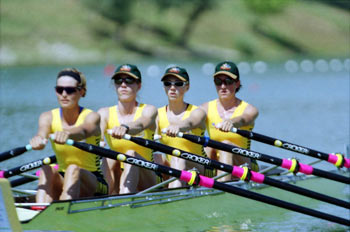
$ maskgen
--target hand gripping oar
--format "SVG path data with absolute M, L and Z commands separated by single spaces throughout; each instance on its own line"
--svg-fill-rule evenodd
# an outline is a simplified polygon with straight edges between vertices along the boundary
M 350 203 L 339 199 L 335 198 L 294 185 L 285 182 L 279 181 L 256 172 L 250 170 L 246 167 L 240 168 L 242 167 L 228 165 L 217 161 L 188 152 L 163 144 L 159 143 L 149 140 L 137 137 L 133 137 L 129 135 L 125 135 L 124 138 L 142 146 L 168 154 L 188 160 L 209 167 L 221 170 L 230 173 L 235 176 L 245 181 L 253 181 L 259 183 L 263 183 L 269 185 L 292 192 L 305 196 L 340 206 L 346 208 L 350 209 Z
M 28 145 L 20 147 L 15 148 L 8 151 L 2 152 L 0 155 L 0 162 L 20 155 L 27 151 L 33 150 L 30 144 L 28 144 Z
M 342 167 L 350 168 L 350 159 L 346 158 L 341 154 L 337 153 L 338 154 L 329 154 L 308 148 L 278 139 L 277 139 L 260 134 L 254 132 L 232 128 L 231 132 L 236 133 L 247 138 L 267 144 L 275 146 L 284 149 L 296 152 L 305 155 L 313 157 L 327 161 L 333 164 L 337 167 L 341 168 Z
M 210 178 L 198 174 L 194 171 L 190 172 L 186 171 L 182 171 L 137 158 L 114 151 L 93 145 L 81 142 L 76 142 L 68 138 L 67 143 L 68 144 L 88 152 L 112 159 L 117 160 L 146 169 L 157 172 L 176 177 L 183 181 L 185 181 L 191 185 L 199 185 L 205 187 L 217 189 L 229 193 L 269 204 L 279 207 L 297 212 L 322 219 L 337 223 L 348 226 L 350 226 L 350 220 L 349 220 L 332 215 L 321 212 L 315 210 L 291 203 L 274 198 L 226 184 L 218 182 Z
M 195 143 L 201 144 L 204 146 L 208 146 L 217 149 L 225 151 L 250 158 L 277 165 L 290 171 L 295 173 L 300 172 L 309 175 L 313 175 L 340 182 L 347 184 L 350 184 L 350 178 L 325 171 L 315 168 L 306 164 L 300 163 L 295 159 L 282 159 L 264 154 L 250 150 L 238 147 L 233 145 L 227 144 L 212 140 L 208 137 L 204 136 L 204 137 L 187 134 L 182 134 L 182 138 L 184 138 Z
M 0 178 L 8 178 L 12 176 L 18 175 L 18 174 L 26 172 L 40 167 L 44 165 L 45 164 L 51 164 L 56 162 L 56 156 L 49 156 L 51 157 L 47 157 L 34 161 L 28 163 L 11 169 L 3 171 L 0 171 Z

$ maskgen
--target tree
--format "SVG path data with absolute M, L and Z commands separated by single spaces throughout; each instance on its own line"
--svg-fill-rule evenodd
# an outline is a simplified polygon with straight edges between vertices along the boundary
M 281 14 L 286 8 L 293 0 L 246 0 L 245 3 L 248 9 L 249 9 L 256 15 L 252 23 L 252 28 L 255 33 L 271 40 L 283 47 L 296 53 L 301 53 L 305 54 L 307 52 L 297 44 L 286 38 L 282 36 L 276 31 L 271 30 L 267 31 L 264 27 L 265 27 L 264 22 L 264 18 L 268 17 L 272 15 Z

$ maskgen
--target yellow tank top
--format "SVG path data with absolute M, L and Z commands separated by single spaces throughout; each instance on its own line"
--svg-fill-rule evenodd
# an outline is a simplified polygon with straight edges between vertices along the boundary
M 189 141 L 185 139 L 176 137 L 169 137 L 165 135 L 162 135 L 160 142 L 169 146 L 178 148 L 182 150 L 196 154 L 202 156 L 206 156 L 203 148 L 202 145 L 196 144 Z M 160 134 L 161 130 L 168 127 L 169 123 L 166 110 L 166 106 L 165 106 L 158 109 L 158 125 L 159 129 L 158 133 Z M 183 120 L 189 117 L 192 111 L 196 109 L 198 107 L 193 105 L 189 104 L 182 118 L 182 120 Z M 200 128 L 195 128 L 188 133 L 199 136 L 203 136 L 205 132 L 205 130 Z M 167 155 L 167 160 L 171 160 L 172 155 Z
M 57 144 L 50 140 L 53 149 L 56 155 L 59 166 L 59 171 L 64 172 L 69 164 L 74 164 L 82 168 L 92 172 L 99 171 L 100 173 L 100 156 L 90 153 L 81 150 L 72 146 L 66 145 Z M 61 113 L 60 108 L 56 108 L 51 111 L 52 115 L 51 133 L 58 131 L 63 131 L 61 117 Z M 74 126 L 78 126 L 82 124 L 87 116 L 92 110 L 87 109 L 83 108 L 80 113 L 78 118 Z M 92 136 L 83 141 L 94 145 L 98 145 L 100 141 L 100 136 Z
M 110 136 L 109 134 L 105 133 L 105 137 L 109 146 L 111 149 L 119 152 L 124 153 L 129 150 L 133 150 L 139 154 L 144 158 L 149 161 L 152 161 L 152 150 L 136 144 L 136 143 L 127 140 L 121 139 L 116 139 Z M 118 119 L 117 108 L 116 104 L 115 106 L 109 107 L 109 117 L 107 125 L 107 129 L 111 129 L 117 126 L 120 126 L 120 123 Z M 148 128 L 147 129 L 134 136 L 152 140 L 153 138 L 154 133 L 155 132 Z M 139 105 L 136 110 L 133 121 L 137 120 L 142 114 L 143 110 L 146 106 L 146 104 L 139 104 Z
M 208 112 L 206 121 L 207 127 L 208 132 L 210 139 L 222 142 L 223 140 L 229 141 L 238 146 L 246 149 L 250 149 L 250 145 L 251 143 L 250 139 L 248 139 L 244 137 L 234 133 L 229 133 L 223 132 L 215 128 L 214 124 L 212 123 L 216 124 L 223 121 L 223 120 L 220 116 L 217 109 L 217 99 L 209 102 L 208 107 Z M 242 115 L 244 111 L 248 105 L 248 103 L 244 101 L 241 101 L 239 105 L 235 110 L 231 117 L 232 118 Z M 238 129 L 252 131 L 254 125 L 247 125 L 249 126 L 244 126 Z

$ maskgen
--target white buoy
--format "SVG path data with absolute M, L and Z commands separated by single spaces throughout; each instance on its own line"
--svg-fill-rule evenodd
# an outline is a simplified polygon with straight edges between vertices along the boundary
M 332 71 L 333 71 L 337 72 L 342 71 L 343 67 L 343 66 L 342 62 L 338 59 L 332 59 L 331 61 L 330 59 L 329 66 Z
M 240 74 L 246 74 L 250 72 L 251 70 L 251 68 L 248 62 L 241 62 L 237 65 L 239 70 Z
M 294 60 L 288 60 L 285 64 L 284 66 L 287 71 L 287 72 L 294 73 L 298 71 L 299 70 L 299 66 L 297 62 Z
M 301 70 L 303 70 L 305 72 L 312 72 L 314 70 L 314 66 L 312 61 L 310 60 L 303 60 L 300 64 Z
M 155 65 L 150 65 L 147 69 L 147 75 L 151 77 L 159 77 L 160 75 L 160 70 L 159 66 Z
M 323 59 L 320 59 L 316 61 L 315 64 L 315 69 L 318 71 L 323 72 L 327 72 L 329 70 L 328 63 L 327 61 Z
M 204 74 L 209 76 L 213 75 L 215 67 L 216 66 L 212 63 L 207 63 L 203 64 L 201 69 L 203 73 Z
M 254 72 L 259 73 L 259 74 L 263 73 L 267 71 L 267 64 L 265 62 L 261 61 L 258 61 L 253 64 L 253 68 Z

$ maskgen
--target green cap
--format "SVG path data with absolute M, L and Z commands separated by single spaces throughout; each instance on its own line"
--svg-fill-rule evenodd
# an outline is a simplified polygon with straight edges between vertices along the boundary
M 163 81 L 163 79 L 167 76 L 174 76 L 183 81 L 189 81 L 189 76 L 186 70 L 186 69 L 176 66 L 172 67 L 171 67 L 167 69 L 166 69 L 165 73 L 162 78 L 161 80 Z
M 130 64 L 122 64 L 124 65 L 120 65 L 115 71 L 112 77 L 111 78 L 113 79 L 119 75 L 121 74 L 125 74 L 130 76 L 141 82 L 141 74 L 137 66 Z
M 228 76 L 234 79 L 235 80 L 239 80 L 239 72 L 237 67 L 235 63 L 228 61 L 226 61 L 218 63 L 215 69 L 214 77 L 220 74 L 223 74 Z

